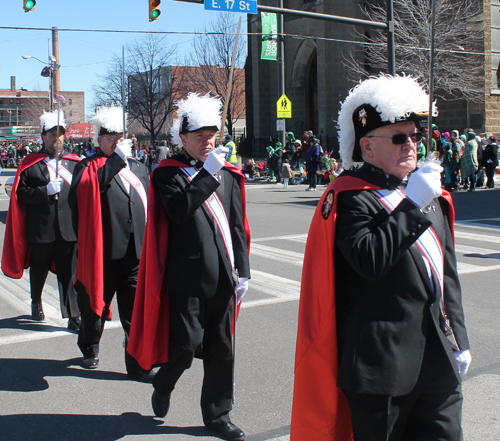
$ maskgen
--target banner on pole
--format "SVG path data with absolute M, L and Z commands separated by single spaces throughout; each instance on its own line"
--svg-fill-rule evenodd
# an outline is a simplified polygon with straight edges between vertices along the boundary
M 277 16 L 275 13 L 271 13 L 261 12 L 262 32 L 262 43 L 261 60 L 268 60 L 277 61 Z

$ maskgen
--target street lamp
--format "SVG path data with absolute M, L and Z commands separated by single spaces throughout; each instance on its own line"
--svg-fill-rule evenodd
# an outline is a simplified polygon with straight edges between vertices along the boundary
M 30 55 L 21 55 L 24 60 L 32 58 L 40 62 L 45 65 L 45 66 L 41 73 L 41 76 L 50 77 L 49 85 L 50 89 L 50 99 L 49 108 L 52 112 L 53 108 L 54 83 L 54 74 L 60 67 L 60 65 L 56 63 L 56 59 L 54 55 L 49 55 L 49 64 L 48 64 L 37 58 Z

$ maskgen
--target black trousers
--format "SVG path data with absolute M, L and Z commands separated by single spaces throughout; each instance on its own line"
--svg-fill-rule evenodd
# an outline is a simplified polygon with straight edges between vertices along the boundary
M 485 171 L 487 178 L 487 182 L 486 186 L 489 188 L 494 188 L 494 176 L 496 168 L 496 166 L 489 164 L 488 163 L 485 167 Z
M 315 171 L 309 172 L 308 170 L 307 174 L 309 181 L 309 187 L 312 188 L 316 188 L 317 184 L 317 172 Z
M 105 305 L 101 318 L 91 309 L 90 298 L 84 286 L 79 281 L 77 285 L 78 303 L 80 307 L 81 317 L 81 322 L 78 340 L 78 345 L 85 359 L 99 355 L 99 344 L 104 328 L 105 322 L 109 317 L 111 303 L 116 292 L 120 321 L 125 332 L 125 341 L 127 346 L 129 336 L 138 275 L 139 263 L 136 254 L 133 235 L 131 235 L 125 256 L 121 259 L 107 260 L 103 261 L 104 281 L 104 301 Z M 141 369 L 136 360 L 125 351 L 125 361 L 127 372 L 135 372 Z
M 282 182 L 281 171 L 281 164 L 277 165 L 274 165 L 273 168 L 272 168 L 276 178 L 276 183 L 278 184 Z
M 420 374 L 414 389 L 407 395 L 395 397 L 355 393 L 344 390 L 351 410 L 354 441 L 462 441 L 461 419 L 462 409 L 462 401 L 461 384 L 457 379 L 449 360 L 442 347 L 434 328 L 429 330 Z
M 51 264 L 54 260 L 57 275 L 61 314 L 63 318 L 75 317 L 79 317 L 79 311 L 76 292 L 74 287 L 74 283 L 76 271 L 76 261 L 77 242 L 67 242 L 60 236 L 56 241 L 45 243 L 39 243 L 29 242 L 32 250 L 30 273 L 30 283 L 31 299 L 33 303 L 41 303 L 42 293 Z
M 194 357 L 201 346 L 202 352 L 204 375 L 201 398 L 201 407 L 204 423 L 208 428 L 230 421 L 229 414 L 232 408 L 233 384 L 232 324 L 233 314 L 233 286 L 226 274 L 220 274 L 219 279 L 219 285 L 214 296 L 209 299 L 201 299 L 178 293 L 170 293 L 170 304 L 171 336 L 169 350 L 169 361 L 161 366 L 154 379 L 153 386 L 161 395 L 168 395 L 173 391 L 178 380 L 184 371 L 190 368 Z

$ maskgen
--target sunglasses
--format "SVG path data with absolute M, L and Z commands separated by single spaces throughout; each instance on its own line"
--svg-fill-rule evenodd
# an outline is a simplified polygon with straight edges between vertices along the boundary
M 410 135 L 404 134 L 396 134 L 391 137 L 387 136 L 381 136 L 369 135 L 365 137 L 374 138 L 384 138 L 391 139 L 393 144 L 398 145 L 404 145 L 407 141 L 409 137 L 414 143 L 421 141 L 423 134 L 420 132 L 415 132 Z

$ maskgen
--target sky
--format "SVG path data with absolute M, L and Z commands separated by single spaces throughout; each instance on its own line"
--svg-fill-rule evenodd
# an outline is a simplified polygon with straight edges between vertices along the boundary
M 84 91 L 88 115 L 93 97 L 91 86 L 99 82 L 98 75 L 104 75 L 114 54 L 121 56 L 123 44 L 143 38 L 144 34 L 85 32 L 62 31 L 62 29 L 191 32 L 201 31 L 219 12 L 205 10 L 203 5 L 171 0 L 162 0 L 159 8 L 161 12 L 160 18 L 150 23 L 149 18 L 148 0 L 36 0 L 35 10 L 24 13 L 22 0 L 0 0 L 0 89 L 10 89 L 10 76 L 16 76 L 16 89 L 24 88 L 28 90 L 49 90 L 49 79 L 39 76 L 43 66 L 39 61 L 32 59 L 24 60 L 21 55 L 30 55 L 47 63 L 48 58 L 49 42 L 52 35 L 50 30 L 5 29 L 5 27 L 26 28 L 59 28 L 59 54 L 61 86 L 61 91 Z M 179 61 L 189 54 L 194 35 L 168 35 L 167 42 L 178 46 Z M 236 20 L 242 15 L 242 33 L 246 28 L 246 14 L 233 13 Z

